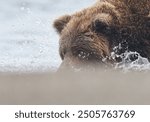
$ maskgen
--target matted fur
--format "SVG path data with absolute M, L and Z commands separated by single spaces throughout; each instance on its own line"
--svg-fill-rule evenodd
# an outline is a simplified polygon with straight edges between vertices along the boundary
M 115 52 L 116 55 L 120 55 L 127 51 L 137 52 L 143 57 L 150 59 L 150 0 L 98 0 L 94 5 L 90 7 L 76 13 L 72 15 L 65 15 L 59 18 L 54 22 L 54 26 L 59 34 L 60 38 L 60 55 L 63 61 L 62 66 L 76 67 L 91 65 L 96 65 L 97 66 L 102 64 L 106 64 L 106 66 L 115 62 L 121 62 L 121 57 L 112 58 L 110 53 Z M 131 60 L 134 60 L 138 57 L 132 56 Z M 119 47 L 117 48 L 114 50 L 115 47 Z

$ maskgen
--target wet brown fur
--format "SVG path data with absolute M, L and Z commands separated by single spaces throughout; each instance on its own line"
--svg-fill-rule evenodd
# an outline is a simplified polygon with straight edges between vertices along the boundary
M 142 56 L 148 58 L 150 61 L 150 0 L 98 0 L 94 5 L 90 7 L 76 13 L 72 15 L 66 15 L 59 18 L 55 20 L 54 25 L 56 29 L 60 36 L 60 55 L 63 61 L 62 65 L 69 66 L 75 66 L 73 67 L 80 66 L 86 64 L 100 64 L 113 64 L 122 60 L 118 58 L 111 58 L 111 52 L 115 52 L 117 56 L 127 51 L 138 52 Z M 122 48 L 113 49 L 120 44 Z

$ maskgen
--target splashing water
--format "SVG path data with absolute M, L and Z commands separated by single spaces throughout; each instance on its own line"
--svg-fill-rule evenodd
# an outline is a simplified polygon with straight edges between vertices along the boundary
M 150 63 L 147 58 L 142 57 L 139 53 L 135 52 L 127 51 L 123 54 L 119 55 L 117 55 L 117 57 L 121 57 L 122 59 L 122 61 L 118 63 L 115 64 L 115 69 L 120 69 L 124 71 L 124 72 L 135 71 L 150 71 Z M 136 58 L 133 62 L 131 59 L 132 56 L 136 56 Z M 116 56 L 114 52 L 112 53 L 112 57 L 115 57 Z

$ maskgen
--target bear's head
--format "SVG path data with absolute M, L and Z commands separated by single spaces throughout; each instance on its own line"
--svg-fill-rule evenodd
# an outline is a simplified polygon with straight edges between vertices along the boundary
M 149 6 L 144 9 L 138 9 L 144 4 L 138 4 L 137 0 L 132 0 L 135 1 L 130 3 L 131 0 L 101 0 L 91 7 L 83 10 L 72 15 L 65 15 L 55 20 L 54 26 L 59 34 L 60 38 L 60 46 L 59 50 L 62 60 L 62 67 L 72 67 L 79 68 L 82 66 L 109 66 L 116 62 L 120 62 L 122 59 L 122 54 L 128 51 L 137 52 L 144 57 L 149 58 L 150 48 L 150 23 L 149 10 Z M 137 57 L 137 55 L 131 55 L 130 60 L 135 60 Z M 146 4 L 149 3 L 149 0 L 145 0 L 144 5 L 148 5 Z M 111 55 L 115 53 L 114 57 Z

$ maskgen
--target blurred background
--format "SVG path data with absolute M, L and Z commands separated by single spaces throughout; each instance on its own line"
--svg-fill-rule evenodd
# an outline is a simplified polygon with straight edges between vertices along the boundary
M 0 3 L 0 60 L 0 72 L 28 72 L 47 71 L 52 70 L 52 71 L 56 70 L 60 63 L 61 63 L 61 59 L 59 58 L 58 49 L 58 42 L 59 38 L 52 26 L 53 21 L 58 17 L 65 14 L 70 14 L 84 8 L 89 6 L 95 2 L 94 0 L 81 0 L 83 1 L 77 0 L 1 0 Z

